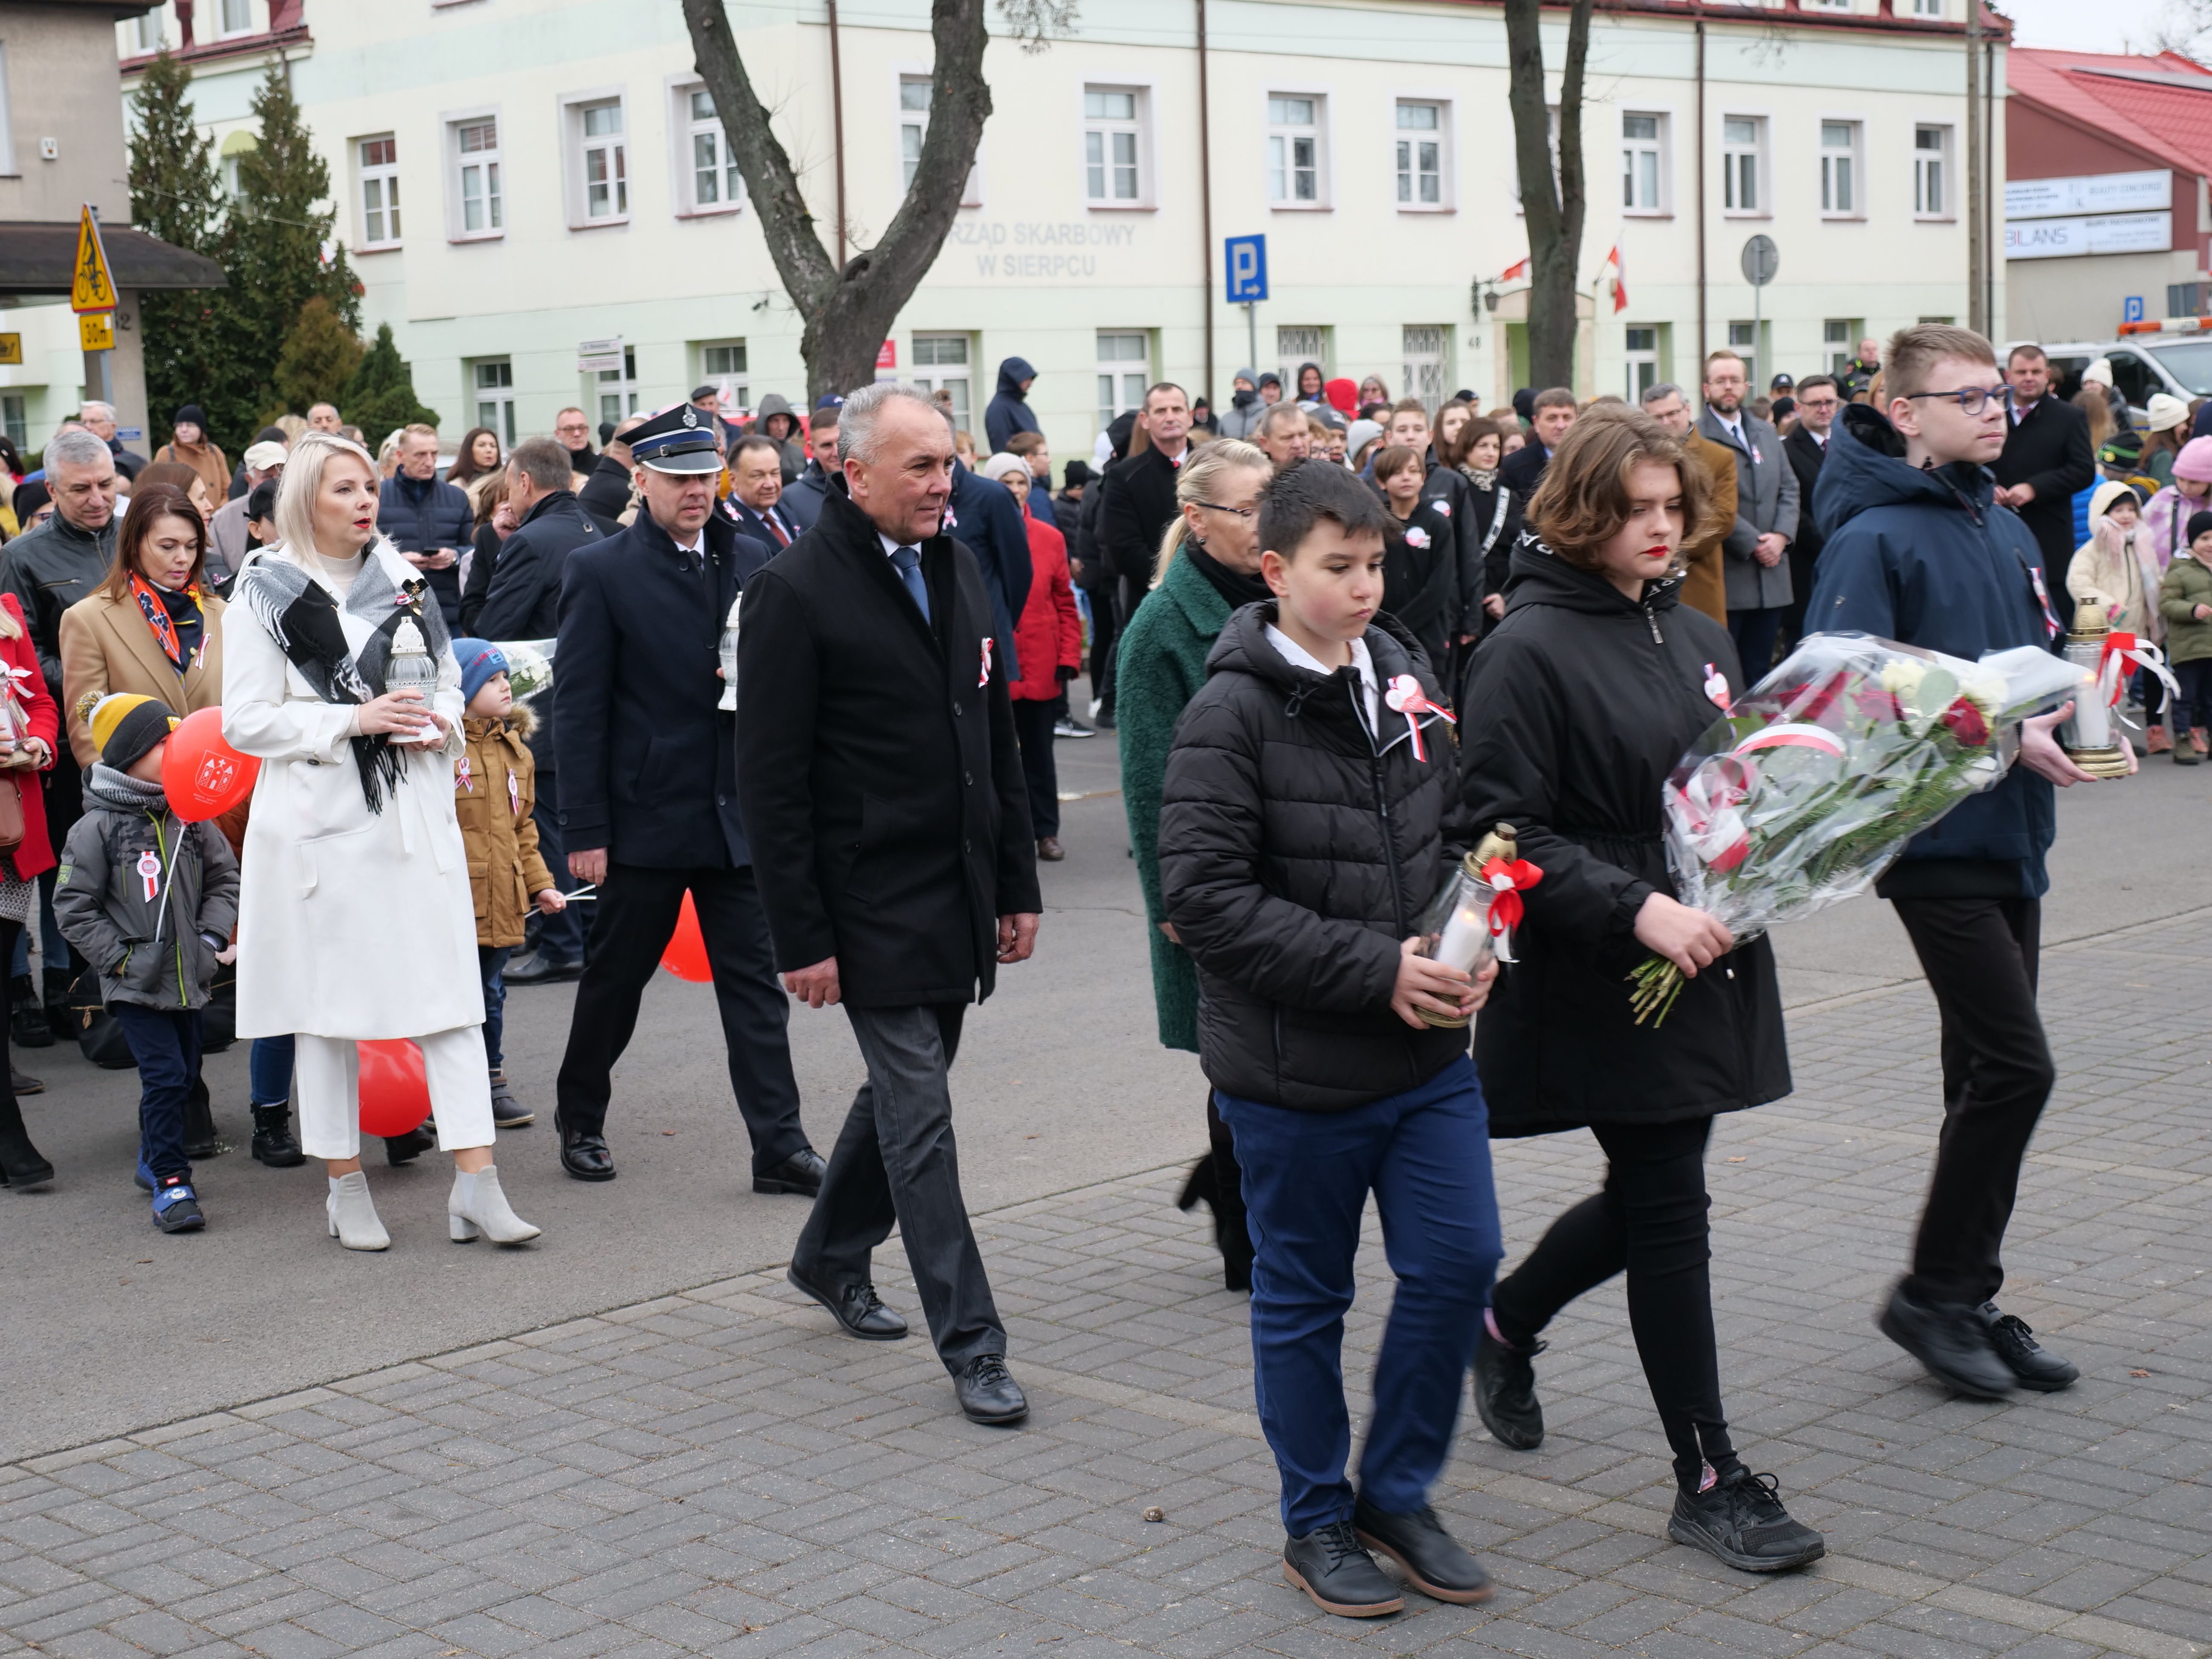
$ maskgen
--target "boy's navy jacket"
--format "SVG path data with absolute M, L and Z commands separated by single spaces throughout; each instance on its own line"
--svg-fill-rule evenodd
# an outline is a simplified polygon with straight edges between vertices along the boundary
M 172 1011 L 204 1007 L 217 964 L 204 933 L 228 941 L 237 920 L 238 865 L 227 840 L 212 823 L 185 824 L 170 811 L 126 811 L 100 799 L 88 788 L 84 811 L 70 833 L 57 878 L 53 901 L 57 923 L 71 947 L 100 972 L 103 1000 Z
M 2033 535 L 2015 514 L 1993 501 L 1994 480 L 1986 468 L 1960 465 L 1923 471 L 1906 462 L 1902 438 L 1877 410 L 1851 404 L 1835 428 L 1814 495 L 1814 520 L 1825 535 L 1805 631 L 1861 632 L 1976 661 L 1986 653 L 2031 644 L 2049 648 L 2052 639 L 2033 583 L 2039 574 L 2047 592 L 2057 591 Z M 2044 860 L 2056 833 L 2054 785 L 2017 763 L 1994 790 L 1966 799 L 1911 842 L 1877 888 L 1884 896 L 2040 896 L 2049 887 Z
M 1166 912 L 1199 970 L 1201 1067 L 1212 1085 L 1243 1099 L 1305 1111 L 1341 1111 L 1419 1087 L 1468 1050 L 1466 1030 L 1408 1026 L 1391 1008 L 1403 939 L 1414 932 L 1449 864 L 1468 843 L 1458 805 L 1457 746 L 1442 714 L 1424 714 L 1419 759 L 1406 715 L 1381 704 L 1376 736 L 1366 728 L 1360 677 L 1350 665 L 1326 677 L 1290 664 L 1265 636 L 1278 611 L 1271 599 L 1232 612 L 1207 658 L 1207 681 L 1181 714 L 1166 769 L 1158 842 Z M 1379 614 L 1364 635 L 1381 686 L 1413 673 L 1433 705 L 1443 698 L 1413 640 L 1393 619 Z

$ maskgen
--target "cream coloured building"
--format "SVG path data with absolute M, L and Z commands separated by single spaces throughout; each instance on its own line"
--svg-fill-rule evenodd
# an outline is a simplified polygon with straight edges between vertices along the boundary
M 994 37 L 986 62 L 995 106 L 954 232 L 885 345 L 883 371 L 948 386 L 978 428 L 1002 357 L 1019 354 L 1040 371 L 1030 400 L 1060 457 L 1087 452 L 1103 419 L 1158 376 L 1224 398 L 1246 358 L 1288 370 L 1304 359 L 1433 398 L 1464 386 L 1495 404 L 1525 377 L 1524 284 L 1495 281 L 1526 252 L 1514 185 L 1502 8 L 1486 0 L 1208 0 L 1203 141 L 1196 0 L 1084 0 L 1074 33 L 1035 55 Z M 726 381 L 737 402 L 804 392 L 799 332 L 698 81 L 673 0 L 199 0 L 193 50 L 196 109 L 227 154 L 251 142 L 248 100 L 264 65 L 280 53 L 331 170 L 343 234 L 365 283 L 364 321 L 391 321 L 422 396 L 454 431 L 479 421 L 523 436 L 573 402 L 599 416 L 668 402 L 702 381 Z M 1862 332 L 1968 313 L 1962 0 L 1868 0 L 1690 9 L 1662 1 L 1601 10 L 1592 34 L 1584 128 L 1593 198 L 1583 240 L 1580 390 L 1613 392 L 1695 374 L 1700 345 L 1698 240 L 1705 245 L 1703 338 L 1800 374 L 1849 355 Z M 864 245 L 894 210 L 927 111 L 930 49 L 926 0 L 843 0 L 838 8 L 839 131 L 823 0 L 742 0 L 730 17 L 826 236 L 834 235 L 841 150 L 850 238 Z M 1273 291 L 1250 318 L 1222 295 L 1224 238 L 1263 234 Z M 127 97 L 157 27 L 179 43 L 173 9 L 119 25 Z M 1780 272 L 1755 309 L 1738 254 L 1757 233 L 1778 244 Z M 1547 13 L 1547 57 L 1556 79 L 1565 28 Z M 1627 305 L 1617 309 L 1607 254 L 1619 246 Z

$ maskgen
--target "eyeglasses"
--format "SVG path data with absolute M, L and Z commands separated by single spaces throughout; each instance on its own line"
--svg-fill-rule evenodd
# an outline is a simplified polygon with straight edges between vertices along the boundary
M 1203 507 L 1231 514 L 1242 520 L 1248 520 L 1255 518 L 1258 510 L 1257 507 L 1233 507 L 1201 501 L 1192 503 Z
M 1995 401 L 2002 410 L 2008 408 L 2012 399 L 2012 390 L 2008 385 L 1993 387 L 1969 386 L 1952 392 L 1925 392 L 1906 395 L 1908 399 L 1945 398 L 1954 400 L 1964 414 L 1971 417 L 1981 415 L 1990 402 Z

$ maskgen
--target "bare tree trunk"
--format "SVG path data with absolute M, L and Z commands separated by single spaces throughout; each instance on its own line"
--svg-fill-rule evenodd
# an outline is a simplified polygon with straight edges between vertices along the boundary
M 784 287 L 803 319 L 802 351 L 810 401 L 826 392 L 845 392 L 872 381 L 878 350 L 904 304 L 934 262 L 957 214 L 992 102 L 981 70 L 987 37 L 984 0 L 931 0 L 934 58 L 931 107 L 919 166 L 898 210 L 873 247 L 857 251 L 840 270 L 823 243 L 790 161 L 740 59 L 722 0 L 682 0 L 697 69 L 711 94 Z
M 1594 0 L 1572 0 L 1559 112 L 1557 176 L 1555 181 L 1540 24 L 1540 0 L 1504 0 L 1509 52 L 1509 102 L 1515 126 L 1516 167 L 1531 259 L 1528 339 L 1530 380 L 1535 387 L 1571 386 L 1577 320 L 1577 275 L 1587 207 L 1581 124 L 1583 81 Z

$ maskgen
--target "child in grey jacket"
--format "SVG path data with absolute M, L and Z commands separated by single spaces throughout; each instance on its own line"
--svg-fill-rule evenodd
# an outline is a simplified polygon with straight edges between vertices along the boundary
M 185 823 L 172 812 L 162 785 L 163 759 L 177 720 L 166 706 L 147 696 L 112 694 L 99 699 L 88 719 L 101 757 L 85 776 L 85 812 L 70 831 L 57 877 L 54 906 L 58 922 L 71 948 L 99 971 L 103 1000 L 123 1028 L 142 1077 L 139 1184 L 151 1192 L 153 1224 L 167 1233 L 204 1226 L 183 1143 L 184 1108 L 199 1064 L 203 1014 L 220 952 L 226 950 L 237 915 L 238 866 L 227 842 L 212 824 Z

